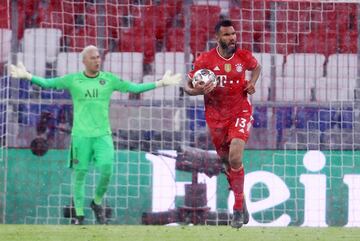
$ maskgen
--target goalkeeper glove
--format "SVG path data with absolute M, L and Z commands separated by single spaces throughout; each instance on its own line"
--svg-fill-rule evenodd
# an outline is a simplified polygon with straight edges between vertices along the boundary
M 164 75 L 162 79 L 160 80 L 155 82 L 156 86 L 157 87 L 161 87 L 173 85 L 178 85 L 181 81 L 181 74 L 176 74 L 172 75 L 170 70 L 167 70 Z
M 32 79 L 32 75 L 28 72 L 26 70 L 25 66 L 20 62 L 16 65 L 18 66 L 12 65 L 10 65 L 10 76 L 14 78 L 17 78 L 30 80 Z

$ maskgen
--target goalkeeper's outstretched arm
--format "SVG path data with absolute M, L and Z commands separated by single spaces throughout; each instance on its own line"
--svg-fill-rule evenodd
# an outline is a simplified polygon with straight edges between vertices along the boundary
M 31 82 L 44 88 L 61 88 L 60 81 L 58 81 L 62 78 L 57 78 L 47 79 L 37 76 L 35 76 L 28 72 L 25 67 L 20 61 L 16 66 L 14 65 L 10 65 L 9 70 L 10 76 L 14 78 L 30 80 Z
M 173 74 L 168 70 L 161 79 L 155 82 L 136 84 L 138 83 L 127 82 L 128 85 L 127 90 L 128 92 L 137 93 L 141 93 L 150 90 L 160 87 L 179 85 L 181 81 L 181 74 L 177 73 L 178 74 Z

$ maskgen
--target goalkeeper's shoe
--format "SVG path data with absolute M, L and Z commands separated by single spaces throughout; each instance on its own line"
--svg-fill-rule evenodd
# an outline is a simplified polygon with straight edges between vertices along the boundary
M 106 216 L 104 208 L 100 205 L 95 204 L 93 199 L 90 205 L 91 208 L 94 212 L 96 219 L 99 224 L 107 224 Z
M 243 212 L 244 216 L 243 220 L 243 224 L 247 224 L 249 221 L 249 214 L 246 203 L 245 198 L 243 200 Z
M 242 227 L 244 223 L 244 215 L 243 211 L 235 210 L 234 210 L 232 219 L 231 224 L 231 225 L 233 228 L 237 228 L 238 229 Z
M 77 216 L 73 218 L 71 222 L 72 224 L 77 225 L 84 225 L 85 220 L 84 216 Z

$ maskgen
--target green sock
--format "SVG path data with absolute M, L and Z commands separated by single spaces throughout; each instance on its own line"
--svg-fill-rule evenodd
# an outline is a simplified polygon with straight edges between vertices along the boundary
M 100 170 L 100 179 L 95 191 L 94 203 L 98 205 L 102 204 L 102 200 L 107 190 L 113 170 L 113 166 L 111 165 L 103 165 Z
M 87 170 L 76 170 L 74 171 L 73 184 L 74 202 L 76 214 L 78 216 L 84 216 L 84 207 L 85 187 L 85 179 L 87 172 Z

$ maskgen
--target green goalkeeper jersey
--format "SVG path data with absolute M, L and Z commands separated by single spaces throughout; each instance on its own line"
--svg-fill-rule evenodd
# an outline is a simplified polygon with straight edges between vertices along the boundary
M 62 77 L 47 79 L 42 78 L 34 75 L 31 80 L 33 83 L 45 88 L 67 89 L 70 93 L 72 98 L 73 104 L 74 122 L 73 120 L 72 134 L 73 136 L 94 137 L 111 134 L 111 131 L 109 117 L 109 111 L 111 95 L 114 91 L 139 93 L 156 88 L 155 82 L 138 84 L 123 80 L 111 73 L 107 72 L 99 72 L 98 76 L 94 77 L 88 77 L 82 72 L 71 74 L 69 74 Z

